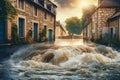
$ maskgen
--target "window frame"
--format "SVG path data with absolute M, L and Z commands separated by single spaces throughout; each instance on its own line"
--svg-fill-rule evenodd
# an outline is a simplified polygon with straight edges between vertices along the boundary
M 35 6 L 34 5 L 33 14 L 34 16 L 38 16 L 38 8 Z
M 18 0 L 18 8 L 21 10 L 25 10 L 25 1 L 23 0 Z

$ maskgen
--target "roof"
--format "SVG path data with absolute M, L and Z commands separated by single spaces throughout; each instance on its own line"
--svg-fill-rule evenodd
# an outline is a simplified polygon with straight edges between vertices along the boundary
M 40 3 L 33 0 L 24 0 L 30 3 L 31 4 L 35 5 L 48 12 L 54 15 L 56 15 L 56 13 L 54 12 L 52 12 L 46 8 L 41 4 Z M 49 0 L 48 0 L 51 4 L 55 6 L 56 9 L 57 7 L 57 5 L 56 7 L 54 3 L 53 3 Z
M 47 0 L 56 7 L 57 7 L 55 3 L 50 0 Z
M 114 18 L 120 16 L 120 11 L 116 13 L 110 18 Z
M 99 0 L 99 3 L 97 4 L 99 4 L 95 11 L 91 14 L 91 16 L 100 8 L 120 8 L 120 0 Z M 91 19 L 90 17 L 88 21 L 87 19 L 84 25 L 85 28 L 89 23 L 90 23 Z M 118 14 L 118 13 L 113 16 L 114 17 L 118 15 Z
M 103 0 L 99 3 L 99 7 L 102 7 L 100 8 L 105 7 L 103 8 L 108 7 L 120 7 L 120 0 Z
M 118 12 L 117 12 L 107 20 L 109 21 L 107 22 L 112 21 L 118 18 L 119 16 L 120 18 L 120 11 Z
M 63 27 L 58 20 L 56 23 L 56 26 L 60 26 L 61 29 L 66 33 L 65 29 Z

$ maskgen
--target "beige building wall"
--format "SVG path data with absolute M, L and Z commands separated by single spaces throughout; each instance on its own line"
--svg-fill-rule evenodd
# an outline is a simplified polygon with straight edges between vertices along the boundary
M 57 39 L 59 35 L 60 37 L 60 26 L 56 26 L 56 37 Z
M 56 38 L 63 36 L 66 36 L 66 30 L 65 32 L 64 28 L 61 27 L 63 26 L 57 25 L 56 25 Z

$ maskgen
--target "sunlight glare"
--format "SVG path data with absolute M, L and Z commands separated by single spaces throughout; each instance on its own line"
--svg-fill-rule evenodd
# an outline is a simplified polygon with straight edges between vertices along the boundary
M 88 7 L 89 6 L 89 2 L 85 1 L 83 1 L 80 3 L 80 7 Z
M 97 6 L 98 4 L 98 0 L 83 0 L 79 1 L 79 5 L 78 3 L 79 8 L 81 8 L 81 9 L 89 7 L 90 5 L 94 5 Z

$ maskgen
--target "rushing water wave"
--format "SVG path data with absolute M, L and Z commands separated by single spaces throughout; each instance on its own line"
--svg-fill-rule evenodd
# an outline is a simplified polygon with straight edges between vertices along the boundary
M 70 46 L 64 46 L 46 45 L 34 45 L 27 48 L 23 49 L 22 49 L 14 53 L 11 57 L 9 61 L 10 71 L 9 76 L 14 80 L 120 80 L 120 56 L 119 52 L 115 51 L 112 50 L 112 48 L 103 46 L 92 45 L 88 45 Z

